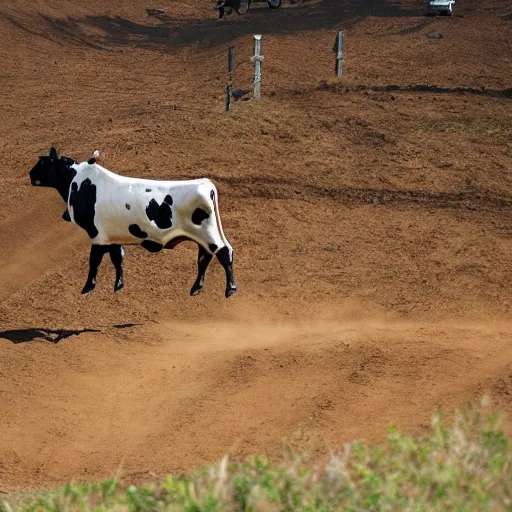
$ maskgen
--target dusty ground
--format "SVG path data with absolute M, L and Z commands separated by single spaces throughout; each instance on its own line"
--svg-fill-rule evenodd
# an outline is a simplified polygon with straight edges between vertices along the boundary
M 74 0 L 10 1 L 0 5 L 0 144 L 2 149 L 0 191 L 0 491 L 50 486 L 72 479 L 97 479 L 119 474 L 134 478 L 187 470 L 229 453 L 238 458 L 257 451 L 279 457 L 282 439 L 316 454 L 355 438 L 381 442 L 391 422 L 410 434 L 422 432 L 436 409 L 451 410 L 488 393 L 503 412 L 512 413 L 512 295 L 512 114 L 512 9 L 503 0 L 463 0 L 452 18 L 425 18 L 422 2 L 320 0 L 289 5 L 276 12 L 256 4 L 248 15 L 216 21 L 212 1 L 143 3 L 126 0 L 90 0 L 84 8 Z M 211 177 L 218 187 L 224 228 L 235 249 L 235 270 L 240 292 L 227 302 L 223 297 L 224 277 L 219 263 L 210 266 L 204 293 L 194 299 L 187 295 L 195 276 L 196 249 L 188 244 L 156 256 L 136 247 L 126 247 L 126 288 L 113 295 L 114 272 L 106 258 L 96 290 L 85 298 L 79 295 L 87 274 L 88 242 L 85 233 L 59 219 L 64 206 L 54 190 L 30 188 L 27 172 L 53 143 L 62 154 L 84 161 L 98 147 L 108 169 L 135 176 L 158 178 Z M 230 114 L 223 112 L 227 46 L 235 44 L 235 87 L 250 87 L 252 34 L 263 32 L 263 101 L 236 102 Z M 345 76 L 340 84 L 333 80 L 333 41 L 338 29 L 345 29 Z M 427 39 L 429 32 L 442 32 L 443 39 Z

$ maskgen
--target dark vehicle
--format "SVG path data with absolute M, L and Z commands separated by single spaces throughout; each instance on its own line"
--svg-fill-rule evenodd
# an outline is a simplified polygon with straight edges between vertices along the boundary
M 216 4 L 216 8 L 219 12 L 219 19 L 224 17 L 225 14 L 230 14 L 234 11 L 238 14 L 243 14 L 249 11 L 251 3 L 261 3 L 266 2 L 271 9 L 275 9 L 280 8 L 282 4 L 282 0 L 217 0 Z
M 276 9 L 282 6 L 282 0 L 251 0 L 255 3 L 261 3 L 266 1 L 271 9 Z

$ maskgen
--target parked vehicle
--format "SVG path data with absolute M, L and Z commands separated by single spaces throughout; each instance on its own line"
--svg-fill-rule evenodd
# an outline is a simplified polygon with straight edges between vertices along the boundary
M 225 14 L 230 14 L 234 11 L 238 14 L 244 14 L 248 12 L 250 8 L 251 3 L 257 3 L 266 2 L 271 9 L 276 9 L 282 7 L 282 0 L 217 0 L 215 9 L 219 12 L 219 18 L 223 18 Z
M 250 4 L 259 3 L 267 3 L 270 8 L 272 9 L 276 9 L 280 7 L 281 7 L 282 3 L 283 3 L 282 0 L 251 0 Z
M 427 13 L 430 15 L 444 15 L 451 16 L 453 11 L 453 6 L 457 0 L 427 0 Z
M 282 6 L 282 0 L 266 0 L 267 1 L 268 5 L 271 9 L 276 9 Z M 252 2 L 256 3 L 260 2 L 265 1 L 265 0 L 252 0 Z

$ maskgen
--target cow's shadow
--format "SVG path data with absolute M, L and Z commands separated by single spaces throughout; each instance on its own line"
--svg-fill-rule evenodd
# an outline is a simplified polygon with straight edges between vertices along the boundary
M 15 344 L 30 342 L 36 340 L 45 341 L 53 343 L 57 343 L 72 336 L 77 336 L 84 333 L 93 332 L 104 332 L 100 329 L 57 329 L 35 328 L 27 328 L 25 329 L 17 329 L 0 331 L 0 337 L 8 340 Z M 132 327 L 139 324 L 126 323 L 128 324 L 117 324 L 112 327 L 119 329 Z

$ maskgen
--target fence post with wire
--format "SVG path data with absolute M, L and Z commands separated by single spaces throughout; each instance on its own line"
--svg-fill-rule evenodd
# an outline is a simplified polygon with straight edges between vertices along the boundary
M 261 54 L 261 43 L 262 35 L 254 35 L 254 56 L 250 59 L 255 65 L 255 71 L 254 82 L 253 95 L 255 100 L 260 100 L 261 96 L 261 82 L 262 78 L 261 73 L 261 63 L 264 58 Z

